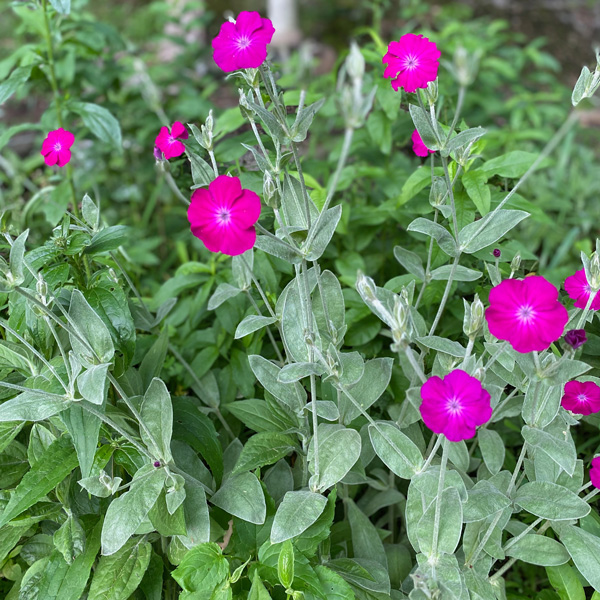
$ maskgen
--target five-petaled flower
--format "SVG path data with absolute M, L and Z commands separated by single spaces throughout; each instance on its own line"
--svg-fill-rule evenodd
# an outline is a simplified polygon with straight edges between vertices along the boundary
M 435 151 L 428 149 L 424 143 L 418 131 L 415 129 L 411 135 L 411 139 L 413 144 L 412 148 L 414 152 L 417 156 L 424 157 L 428 156 L 429 153 L 434 153 Z
M 476 427 L 484 424 L 491 418 L 492 412 L 490 401 L 490 395 L 482 386 L 479 380 L 459 368 L 451 372 L 442 379 L 437 376 L 430 377 L 421 387 L 421 400 L 420 411 L 425 425 L 435 433 L 443 434 L 451 441 L 455 442 L 471 438 L 476 435 Z
M 213 58 L 218 67 L 225 72 L 231 72 L 243 69 L 260 67 L 267 57 L 267 46 L 270 42 L 275 31 L 271 21 L 266 18 L 261 18 L 258 12 L 241 11 L 234 23 L 229 21 L 222 24 L 219 34 L 212 40 Z
M 563 335 L 564 328 L 568 320 L 568 313 L 565 307 L 558 302 L 558 290 L 542 276 L 530 276 L 522 280 L 508 279 L 491 289 L 489 296 L 490 305 L 487 309 L 485 315 L 490 332 L 498 339 L 507 340 L 515 350 L 521 353 L 545 350 Z
M 580 269 L 574 274 L 566 278 L 564 286 L 570 298 L 575 300 L 574 307 L 585 309 L 592 290 L 587 280 L 584 269 Z M 595 295 L 590 307 L 591 310 L 600 310 L 600 290 Z
M 65 166 L 71 159 L 71 153 L 70 149 L 74 142 L 74 135 L 70 132 L 62 128 L 48 132 L 42 146 L 41 153 L 44 157 L 45 165 L 52 166 L 57 165 L 61 167 Z
M 593 458 L 591 463 L 590 476 L 591 481 L 594 487 L 600 489 L 600 456 Z
M 576 414 L 589 415 L 600 411 L 600 386 L 593 382 L 589 381 L 585 382 L 575 381 L 569 381 L 565 386 L 561 404 L 564 408 Z
M 189 135 L 183 124 L 177 120 L 173 125 L 170 132 L 168 127 L 163 126 L 155 140 L 155 158 L 157 154 L 156 149 L 162 152 L 165 158 L 168 159 L 180 156 L 185 152 L 185 145 L 179 140 L 183 139 L 187 139 Z
M 441 53 L 437 48 L 436 44 L 423 36 L 410 33 L 402 36 L 399 41 L 390 42 L 387 53 L 383 57 L 382 62 L 387 65 L 384 72 L 384 78 L 393 78 L 391 82 L 393 89 L 397 91 L 401 86 L 407 92 L 414 92 L 419 88 L 423 89 L 427 88 L 428 83 L 435 80 L 437 76 Z
M 213 252 L 220 252 L 232 256 L 241 254 L 253 247 L 256 240 L 256 232 L 254 226 L 260 216 L 261 208 L 260 198 L 257 194 L 250 190 L 242 188 L 239 178 L 222 175 L 211 182 L 208 188 L 199 188 L 193 192 L 188 210 L 188 219 L 190 223 L 192 233 L 203 242 L 208 249 Z

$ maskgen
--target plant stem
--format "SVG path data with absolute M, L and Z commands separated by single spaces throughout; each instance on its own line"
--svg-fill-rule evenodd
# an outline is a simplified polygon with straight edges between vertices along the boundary
M 177 185 L 170 172 L 165 169 L 164 172 L 166 182 L 168 186 L 172 191 L 186 206 L 190 206 L 190 201 L 185 197 Z
M 465 564 L 468 568 L 472 568 L 477 559 L 491 536 L 498 522 L 503 515 L 503 511 L 498 511 L 498 512 L 488 527 L 486 532 L 477 547 L 469 558 L 466 559 Z
M 466 90 L 465 86 L 460 86 L 458 94 L 456 109 L 454 115 L 452 123 L 450 127 L 446 141 L 447 142 L 449 141 L 458 121 L 464 100 Z
M 442 299 L 432 326 L 429 333 L 431 337 L 434 333 L 440 320 L 448 298 L 453 280 L 459 261 L 460 255 L 455 257 L 452 265 L 447 283 L 444 292 Z
M 426 377 L 423 371 L 415 358 L 414 353 L 411 347 L 407 344 L 404 349 L 405 350 L 405 354 L 412 367 L 414 371 L 422 382 L 425 383 Z
M 425 277 L 423 282 L 417 299 L 415 305 L 415 309 L 417 309 L 419 305 L 426 287 L 429 283 L 428 279 L 430 272 L 431 263 L 433 247 L 433 237 L 429 237 L 429 245 L 428 254 L 425 272 Z M 437 224 L 439 210 L 436 208 L 434 212 L 434 218 L 433 220 L 434 224 Z
M 520 453 L 512 476 L 506 493 L 507 496 L 511 496 L 510 495 L 516 482 L 517 477 L 520 471 L 520 469 L 525 457 L 527 449 L 527 442 L 524 442 Z
M 439 476 L 434 517 L 432 544 L 432 556 L 437 559 L 438 553 L 439 534 L 441 511 L 441 507 L 448 457 L 449 443 L 446 437 L 441 434 L 439 438 L 443 438 L 442 457 L 440 467 L 440 472 Z
M 428 468 L 437 452 L 437 451 L 443 440 L 443 436 L 440 435 L 436 437 L 435 442 L 425 462 L 420 471 L 420 472 L 424 472 Z
M 447 187 L 450 199 L 452 215 L 452 219 L 454 232 L 454 237 L 456 241 L 457 247 L 458 247 L 459 232 L 458 228 L 456 208 L 453 190 L 453 184 L 450 178 L 448 167 L 448 162 L 447 158 L 442 156 L 441 159 L 442 164 Z
M 285 364 L 285 360 L 280 351 L 274 337 L 272 333 L 269 324 L 266 327 L 267 334 L 282 366 Z M 249 290 L 246 290 L 246 293 L 252 305 L 258 314 L 262 316 L 262 312 L 260 308 L 252 296 Z
M 262 287 L 255 276 L 251 268 L 246 259 L 243 255 L 239 255 L 242 262 L 246 268 L 250 276 L 252 281 L 256 287 L 271 317 L 276 319 L 277 317 L 270 304 L 264 292 Z
M 595 300 L 596 293 L 590 293 L 584 309 L 581 314 L 577 325 L 574 329 L 580 329 L 582 328 L 588 314 L 593 301 Z

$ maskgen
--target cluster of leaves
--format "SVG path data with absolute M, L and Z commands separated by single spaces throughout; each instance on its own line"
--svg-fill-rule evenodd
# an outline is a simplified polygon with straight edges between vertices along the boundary
M 538 154 L 515 149 L 550 138 L 545 131 L 564 110 L 550 97 L 545 105 L 521 83 L 513 89 L 527 110 L 487 102 L 521 68 L 553 66 L 534 44 L 524 50 L 507 47 L 501 25 L 473 24 L 469 30 L 441 21 L 437 37 L 450 53 L 460 36 L 466 46 L 480 40 L 481 84 L 465 95 L 464 114 L 473 128 L 459 122 L 459 134 L 440 144 L 434 129 L 449 134 L 455 107 L 440 100 L 436 123 L 378 79 L 383 43 L 374 31 L 360 53 L 355 47 L 341 70 L 335 94 L 330 76 L 312 82 L 306 94 L 282 91 L 294 76 L 275 81 L 266 67 L 236 81 L 244 90 L 240 108 L 218 114 L 214 128 L 214 156 L 249 188 L 270 196 L 260 223 L 278 235 L 259 235 L 255 250 L 233 260 L 209 255 L 199 242 L 191 243 L 183 208 L 160 200 L 170 178 L 143 169 L 137 194 L 157 177 L 159 182 L 142 216 L 134 216 L 136 196 L 124 191 L 122 137 L 135 160 L 150 162 L 154 125 L 139 133 L 126 121 L 137 105 L 118 68 L 95 61 L 101 48 L 123 49 L 116 32 L 70 11 L 68 1 L 13 8 L 31 31 L 47 31 L 57 59 L 47 55 L 47 39 L 10 57 L 0 97 L 36 88 L 52 69 L 60 84 L 40 127 L 54 128 L 57 118 L 81 118 L 80 134 L 90 131 L 102 142 L 81 152 L 86 168 L 76 170 L 74 183 L 58 176 L 38 189 L 40 157 L 21 167 L 5 212 L 0 369 L 0 591 L 13 599 L 233 598 L 417 598 L 519 598 L 547 585 L 540 598 L 584 598 L 584 583 L 599 592 L 600 517 L 580 495 L 586 466 L 598 445 L 598 417 L 575 420 L 559 406 L 564 383 L 596 366 L 598 322 L 587 325 L 590 342 L 576 359 L 545 354 L 539 371 L 531 357 L 512 352 L 473 324 L 470 297 L 482 297 L 504 277 L 529 272 L 511 261 L 518 250 L 553 279 L 576 264 L 565 262 L 591 208 L 592 186 L 577 200 L 580 213 L 564 207 L 577 188 L 565 188 L 559 207 L 549 196 L 572 171 L 591 164 L 569 131 L 556 168 L 530 177 L 526 201 L 514 181 L 529 171 Z M 452 443 L 445 464 L 418 414 L 420 371 L 441 375 L 456 367 L 480 372 L 493 398 L 494 416 L 470 445 Z M 404 144 L 414 126 L 448 163 L 459 235 L 454 235 L 444 168 L 417 168 L 408 155 L 391 149 Z M 195 129 L 186 157 L 162 168 L 183 187 L 206 186 L 214 176 L 204 157 L 202 133 Z M 132 235 L 143 237 L 150 226 L 176 238 L 160 271 L 171 276 L 163 283 L 153 268 L 158 237 L 132 244 Z M 508 571 L 508 581 L 490 574 L 501 560 L 538 564 L 528 590 Z M 72 191 L 96 186 L 110 194 L 111 202 L 82 197 L 81 215 L 66 213 Z M 529 214 L 518 241 L 502 243 L 503 261 L 494 261 L 490 250 Z M 563 209 L 576 227 L 558 250 L 556 220 Z M 460 80 L 461 56 L 474 70 L 473 54 L 458 52 L 449 70 Z M 161 112 L 153 84 L 142 69 L 150 109 Z M 512 122 L 494 131 L 489 106 Z M 540 230 L 551 225 L 555 246 L 540 244 Z M 310 152 L 301 172 L 296 159 L 300 143 Z M 108 225 L 126 212 L 131 227 Z M 431 333 L 446 304 L 440 337 Z M 24 180 L 33 187 L 27 201 L 19 195 Z M 254 163 L 243 169 L 238 161 L 249 151 Z M 330 208 L 334 192 L 344 192 L 343 203 Z M 90 51 L 91 29 L 103 38 Z M 46 240 L 41 214 L 54 229 Z M 245 120 L 262 128 L 238 132 Z M 24 127 L 3 132 L 4 144 Z M 379 288 L 361 270 L 386 283 Z M 288 118 L 286 105 L 302 107 Z

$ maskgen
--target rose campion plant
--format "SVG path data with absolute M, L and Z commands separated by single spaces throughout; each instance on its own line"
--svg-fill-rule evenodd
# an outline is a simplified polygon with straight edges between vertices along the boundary
M 58 172 L 72 196 L 70 209 L 45 246 L 32 247 L 38 233 L 3 231 L 6 252 L 0 262 L 0 285 L 4 303 L 0 423 L 0 484 L 0 569 L 10 598 L 124 600 L 128 597 L 251 600 L 403 599 L 506 598 L 519 560 L 539 568 L 552 586 L 558 581 L 600 592 L 600 536 L 596 525 L 600 474 L 598 448 L 579 432 L 598 425 L 600 384 L 580 348 L 598 325 L 595 303 L 600 285 L 600 239 L 591 255 L 581 253 L 583 269 L 565 280 L 562 294 L 548 273 L 533 274 L 503 242 L 529 214 L 508 203 L 570 129 L 562 126 L 519 180 L 508 176 L 486 211 L 462 192 L 472 183 L 472 170 L 495 164 L 478 142 L 487 132 L 461 113 L 463 100 L 449 98 L 450 75 L 439 70 L 444 44 L 412 32 L 391 43 L 379 64 L 365 62 L 375 51 L 352 46 L 331 92 L 343 130 L 321 187 L 300 151 L 325 102 L 301 91 L 290 107 L 267 55 L 274 26 L 256 12 L 243 12 L 232 22 L 224 22 L 212 43 L 215 65 L 234 79 L 251 144 L 252 170 L 219 151 L 228 117 L 211 113 L 203 124 L 163 126 L 153 143 L 157 171 L 178 203 L 178 252 L 187 259 L 167 282 L 154 282 L 151 268 L 141 278 L 129 263 L 127 228 L 105 224 L 112 213 L 77 187 L 88 180 L 69 168 Z M 392 90 L 409 92 L 409 112 L 397 111 L 418 156 L 426 157 L 430 199 L 405 214 L 421 215 L 397 229 L 394 278 L 386 283 L 369 276 L 370 260 L 341 274 L 346 252 L 335 240 L 348 225 L 344 179 L 369 141 L 362 130 L 374 110 L 373 76 L 391 80 Z M 65 3 L 42 3 L 44 39 L 40 49 L 56 98 L 48 119 L 69 124 L 83 109 L 57 89 L 50 25 L 64 28 Z M 74 137 L 60 126 L 41 145 L 47 164 L 67 165 Z M 473 59 L 451 65 L 463 98 L 476 76 Z M 377 326 L 370 345 L 356 343 L 356 315 Z M 577 98 L 589 94 L 594 82 L 584 70 Z M 143 154 L 154 165 L 152 138 Z M 148 278 L 151 297 L 137 288 Z

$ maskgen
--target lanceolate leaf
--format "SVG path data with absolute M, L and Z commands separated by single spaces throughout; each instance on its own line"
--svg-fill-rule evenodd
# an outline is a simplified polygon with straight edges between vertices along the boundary
M 297 536 L 301 534 L 311 526 L 319 517 L 323 511 L 327 503 L 326 498 L 320 494 L 306 491 L 291 491 L 286 493 L 276 513 L 271 532 L 271 543 L 275 544 Z
M 0 528 L 25 511 L 48 493 L 70 473 L 77 465 L 77 457 L 75 451 L 72 447 L 68 436 L 63 436 L 54 441 L 33 468 L 24 476 L 12 494 L 8 503 L 0 515 Z
M 162 380 L 154 378 L 147 389 L 140 411 L 142 421 L 145 426 L 140 428 L 142 438 L 151 452 L 156 448 L 159 453 L 158 457 L 166 463 L 170 462 L 172 458 L 170 448 L 173 425 L 173 412 L 170 394 Z M 151 439 L 147 438 L 149 432 Z

